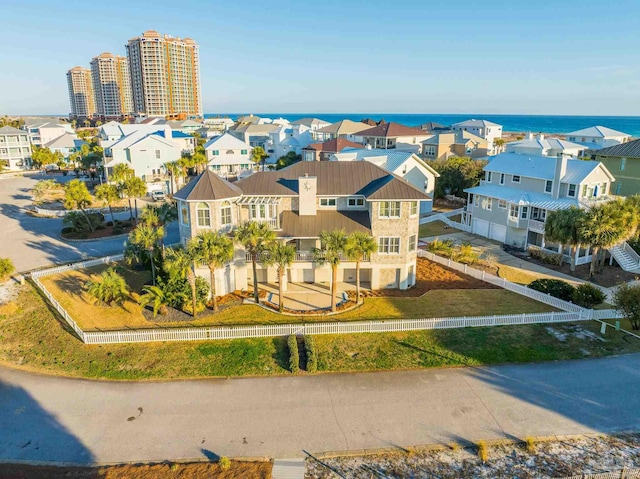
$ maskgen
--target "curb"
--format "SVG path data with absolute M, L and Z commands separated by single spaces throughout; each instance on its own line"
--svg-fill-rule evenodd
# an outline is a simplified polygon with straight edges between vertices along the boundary
M 97 242 L 107 240 L 128 237 L 128 232 L 123 234 L 108 236 L 100 238 L 88 239 L 72 239 L 64 238 L 61 234 L 57 236 L 57 239 L 64 242 L 71 243 L 80 243 Z

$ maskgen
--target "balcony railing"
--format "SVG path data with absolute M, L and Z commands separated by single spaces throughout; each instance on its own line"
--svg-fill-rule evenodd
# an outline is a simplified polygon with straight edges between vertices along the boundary
M 293 262 L 313 262 L 315 257 L 313 251 L 297 251 Z M 340 255 L 340 260 L 343 262 L 353 262 L 353 260 L 347 259 L 344 255 Z M 252 259 L 250 254 L 246 252 L 245 257 L 245 261 L 251 261 Z M 370 257 L 366 256 L 361 262 L 366 262 L 370 261 Z M 259 262 L 262 259 L 258 258 L 258 259 Z
M 528 229 L 531 231 L 544 234 L 545 223 L 542 221 L 531 219 L 530 221 L 529 219 L 529 224 Z
M 256 222 L 263 223 L 267 223 L 271 229 L 280 229 L 277 218 L 268 218 L 270 219 L 262 218 L 251 218 L 251 220 Z

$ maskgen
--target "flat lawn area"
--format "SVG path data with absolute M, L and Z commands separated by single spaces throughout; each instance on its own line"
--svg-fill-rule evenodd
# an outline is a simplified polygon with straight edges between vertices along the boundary
M 419 226 L 419 238 L 431 237 L 438 236 L 460 232 L 458 229 L 450 227 L 441 221 L 435 221 L 423 224 Z
M 27 285 L 22 287 L 16 301 L 0 307 L 0 362 L 19 368 L 46 373 L 78 377 L 125 380 L 142 379 L 171 379 L 207 377 L 288 374 L 288 355 L 284 338 L 263 338 L 227 341 L 150 343 L 113 345 L 84 345 L 57 319 L 36 289 Z M 321 371 L 360 371 L 503 363 L 595 357 L 640 351 L 640 340 L 625 338 L 621 332 L 608 331 L 604 342 L 594 338 L 600 323 L 590 322 L 577 325 L 530 325 L 382 334 L 365 334 L 317 336 L 319 367 Z M 551 331 L 566 333 L 563 341 Z M 594 337 L 577 334 L 586 330 Z
M 504 278 L 511 282 L 523 285 L 527 285 L 540 277 L 538 277 L 524 272 L 519 269 L 515 268 L 505 265 L 499 264 L 497 273 L 499 277 Z

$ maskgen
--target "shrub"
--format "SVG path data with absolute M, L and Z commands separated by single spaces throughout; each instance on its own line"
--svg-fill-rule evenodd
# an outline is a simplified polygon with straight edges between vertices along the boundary
M 555 265 L 562 265 L 563 259 L 563 254 L 559 253 L 554 253 L 548 252 L 536 247 L 530 247 L 528 252 L 530 256 L 543 262 L 543 263 Z
M 443 241 L 436 239 L 427 245 L 427 251 L 443 256 L 450 258 L 452 256 L 454 248 L 453 247 L 453 240 L 447 240 Z
M 617 310 L 622 313 L 625 318 L 630 321 L 633 330 L 640 330 L 640 284 L 631 285 L 627 283 L 624 283 L 617 287 L 614 294 L 613 303 L 616 309 Z
M 606 295 L 597 287 L 588 283 L 583 283 L 575 288 L 572 299 L 574 303 L 585 308 L 592 308 L 600 304 L 605 301 Z
M 120 226 L 115 226 L 112 230 L 112 235 L 117 235 L 124 234 L 124 229 Z
M 97 212 L 88 212 L 86 217 L 82 212 L 76 212 L 72 211 L 67 213 L 64 217 L 63 222 L 63 226 L 72 228 L 72 232 L 81 233 L 86 233 L 90 231 L 87 221 L 87 216 L 94 229 L 96 229 L 104 222 L 104 214 Z
M 89 294 L 102 302 L 109 305 L 113 303 L 118 304 L 122 304 L 129 295 L 129 288 L 124 278 L 116 272 L 115 268 L 109 268 L 102 273 L 97 280 L 88 280 L 85 287 Z
M 317 371 L 317 353 L 314 337 L 309 335 L 304 337 L 304 341 L 306 350 L 307 358 L 306 370 L 313 373 Z
M 478 448 L 477 452 L 479 457 L 483 463 L 486 463 L 488 459 L 488 446 L 486 442 L 487 441 L 482 440 L 477 443 Z
M 220 458 L 218 462 L 222 470 L 227 470 L 230 468 L 231 464 L 230 460 L 228 457 L 224 456 L 220 457 Z
M 538 279 L 530 283 L 528 287 L 532 289 L 555 297 L 567 301 L 572 301 L 575 288 L 570 284 L 561 280 L 544 278 L 542 279 Z
M 471 244 L 467 243 L 460 245 L 458 249 L 452 253 L 452 259 L 461 263 L 472 264 L 478 261 L 480 257 L 478 253 L 474 252 Z
M 526 449 L 528 453 L 533 454 L 536 452 L 536 448 L 535 439 L 532 437 L 526 437 L 525 441 L 526 443 Z
M 299 356 L 297 339 L 296 335 L 289 335 L 287 342 L 289 353 L 289 368 L 292 373 L 296 373 L 299 372 Z
M 107 221 L 109 222 L 106 222 L 106 226 L 110 227 L 114 225 L 115 224 L 111 221 Z
M 4 281 L 16 270 L 10 258 L 0 258 L 0 282 Z

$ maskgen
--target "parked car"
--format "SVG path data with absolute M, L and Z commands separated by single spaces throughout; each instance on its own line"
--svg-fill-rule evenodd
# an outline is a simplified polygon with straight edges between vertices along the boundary
M 164 201 L 166 197 L 165 193 L 163 191 L 159 190 L 155 190 L 151 192 L 150 195 L 153 201 Z

